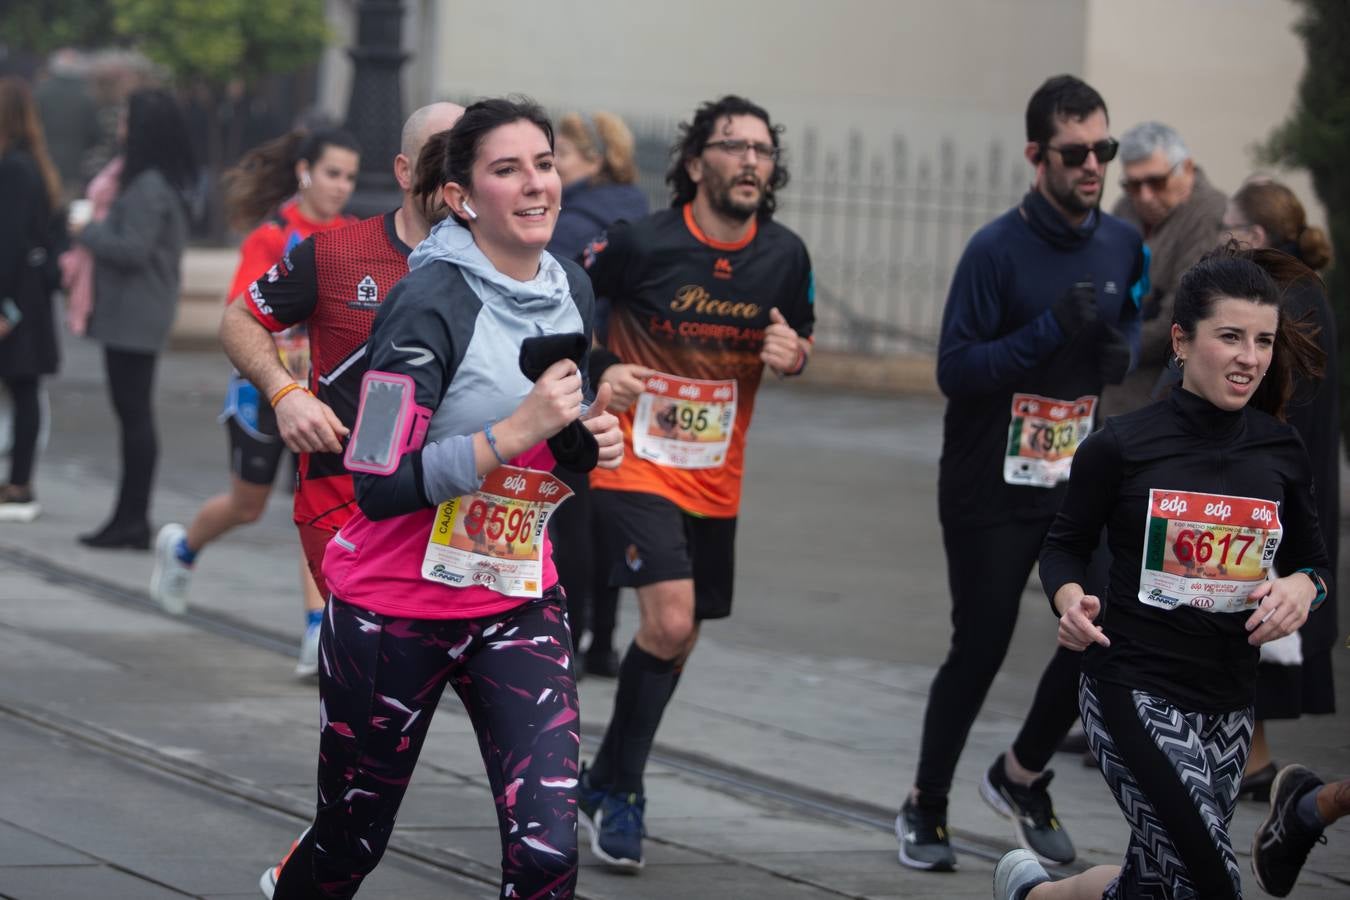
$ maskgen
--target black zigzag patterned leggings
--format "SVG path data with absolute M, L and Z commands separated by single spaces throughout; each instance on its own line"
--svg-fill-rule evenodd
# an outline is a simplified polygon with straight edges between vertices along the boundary
M 1156 696 L 1082 676 L 1080 683 L 1080 711 L 1089 745 L 1132 830 L 1120 876 L 1105 892 L 1104 898 L 1241 898 L 1240 870 L 1228 833 L 1252 736 L 1253 720 L 1251 708 L 1220 714 L 1187 712 Z

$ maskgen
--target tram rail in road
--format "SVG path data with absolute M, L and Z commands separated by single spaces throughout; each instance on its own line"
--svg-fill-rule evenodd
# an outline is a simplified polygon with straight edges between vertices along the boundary
M 46 710 L 0 702 L 0 715 L 75 743 L 92 752 L 116 758 L 163 778 L 183 782 L 285 818 L 301 827 L 310 821 L 313 806 L 306 800 L 166 753 L 130 735 Z M 843 799 L 758 773 L 725 764 L 704 755 L 658 745 L 651 760 L 712 788 L 767 807 L 785 809 L 809 817 L 822 817 L 856 826 L 888 832 L 894 828 L 894 813 L 886 808 Z M 11 545 L 0 544 L 0 560 L 89 598 L 146 613 L 168 616 L 148 595 Z M 478 885 L 497 885 L 500 874 L 495 859 L 490 865 L 446 847 L 422 842 L 403 831 L 390 842 L 388 852 L 403 859 Z M 192 608 L 184 615 L 170 617 L 191 627 L 290 659 L 294 653 L 294 638 L 211 610 Z M 653 835 L 649 840 L 722 861 L 755 868 L 775 877 L 804 884 L 844 897 L 856 896 L 830 885 Z M 996 863 L 1007 847 L 979 836 L 957 832 L 952 843 L 958 852 Z M 592 748 L 597 747 L 602 735 L 583 729 L 582 742 Z M 457 703 L 448 702 L 445 710 L 453 715 L 463 715 Z M 423 761 L 423 767 L 434 772 L 434 763 Z M 1069 866 L 1058 870 L 1066 874 L 1077 870 Z

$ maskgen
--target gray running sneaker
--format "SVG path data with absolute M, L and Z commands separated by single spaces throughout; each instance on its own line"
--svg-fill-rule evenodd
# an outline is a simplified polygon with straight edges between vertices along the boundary
M 1032 852 L 1025 849 L 1018 849 L 1009 852 L 1002 857 L 997 865 L 994 876 L 993 893 L 994 900 L 1025 900 L 1031 889 L 1039 884 L 1049 882 L 1051 878 Z
M 945 812 L 923 810 L 906 799 L 896 819 L 896 834 L 900 844 L 898 854 L 900 863 L 911 868 L 928 871 L 947 872 L 955 871 L 957 865 L 955 856 L 950 845 Z
M 1005 776 L 1004 757 L 1001 753 L 988 770 L 980 786 L 981 797 L 996 811 L 1013 821 L 1016 840 L 1023 847 L 1033 852 L 1043 861 L 1050 864 L 1066 864 L 1075 860 L 1076 852 L 1072 842 L 1056 817 L 1047 787 L 1053 777 L 1053 771 L 1046 770 L 1028 787 L 1016 784 Z
M 186 530 L 181 524 L 171 523 L 161 527 L 156 539 L 153 570 L 150 583 L 150 596 L 166 611 L 175 615 L 182 615 L 188 609 L 188 591 L 192 569 L 177 556 L 177 549 L 180 541 L 185 538 Z

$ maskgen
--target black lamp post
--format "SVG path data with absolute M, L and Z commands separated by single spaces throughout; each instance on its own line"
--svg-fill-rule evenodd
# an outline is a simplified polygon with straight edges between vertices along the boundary
M 358 24 L 356 45 L 348 50 L 354 64 L 351 92 L 345 125 L 359 141 L 362 151 L 358 185 L 348 205 L 348 212 L 364 218 L 389 211 L 401 205 L 402 195 L 392 171 L 392 159 L 398 153 L 404 116 L 401 92 L 400 68 L 409 55 L 402 51 L 404 4 L 399 0 L 357 0 L 356 11 Z

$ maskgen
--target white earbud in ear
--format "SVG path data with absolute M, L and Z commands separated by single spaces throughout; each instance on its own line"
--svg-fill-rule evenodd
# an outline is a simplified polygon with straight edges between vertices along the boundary
M 471 221 L 476 220 L 478 217 L 466 200 L 462 204 L 463 210 L 465 217 Z
M 302 190 L 310 188 L 312 185 L 312 180 L 310 175 L 307 171 L 301 174 L 299 181 L 299 186 Z

